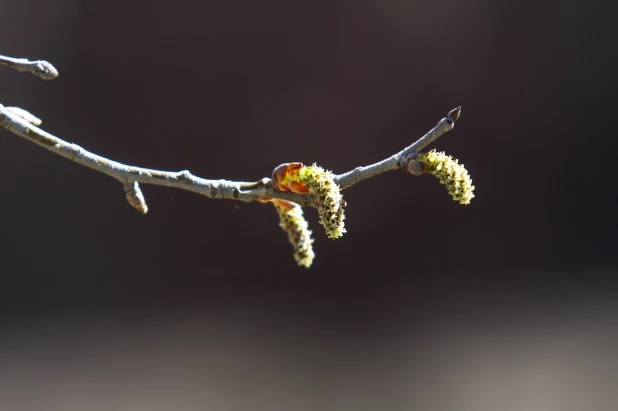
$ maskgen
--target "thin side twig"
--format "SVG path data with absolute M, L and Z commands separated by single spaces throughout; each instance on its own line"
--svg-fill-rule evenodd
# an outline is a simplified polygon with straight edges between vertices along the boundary
M 58 77 L 58 72 L 52 64 L 44 60 L 29 61 L 29 60 L 21 58 L 13 58 L 0 55 L 0 64 L 23 72 L 29 72 L 45 80 L 51 80 Z
M 455 122 L 459 117 L 461 112 L 461 107 L 457 107 L 449 112 L 447 116 L 440 120 L 437 125 L 426 134 L 414 143 L 395 154 L 381 161 L 371 165 L 358 167 L 348 172 L 335 176 L 335 180 L 340 186 L 342 190 L 367 179 L 388 171 L 401 168 L 401 160 L 408 154 L 420 151 L 441 136 L 454 128 Z

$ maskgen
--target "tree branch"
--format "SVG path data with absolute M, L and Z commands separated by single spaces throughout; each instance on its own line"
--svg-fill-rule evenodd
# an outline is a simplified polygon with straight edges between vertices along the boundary
M 187 170 L 179 171 L 164 171 L 128 165 L 92 153 L 75 144 L 69 143 L 39 128 L 41 120 L 24 110 L 16 107 L 6 107 L 0 104 L 0 124 L 9 131 L 70 160 L 117 179 L 124 187 L 129 203 L 137 209 L 143 212 L 147 210 L 141 191 L 135 183 L 151 184 L 188 190 L 215 199 L 230 199 L 248 202 L 269 199 L 279 199 L 294 202 L 304 206 L 318 207 L 316 196 L 280 191 L 274 188 L 270 178 L 264 178 L 255 182 L 232 181 L 223 179 L 213 180 L 195 176 Z M 334 181 L 339 184 L 342 190 L 350 187 L 366 179 L 388 171 L 402 168 L 401 160 L 408 154 L 419 151 L 445 133 L 452 130 L 460 112 L 459 107 L 452 111 L 424 136 L 414 143 L 395 154 L 381 161 L 371 165 L 360 167 L 333 177 Z M 59 73 L 50 63 L 43 61 L 31 61 L 0 56 L 0 64 L 22 71 L 29 71 L 45 79 L 55 78 Z
M 460 114 L 460 107 L 453 110 L 425 135 L 413 144 L 379 162 L 336 175 L 315 165 L 306 167 L 301 163 L 286 163 L 276 167 L 269 178 L 265 177 L 255 182 L 232 181 L 223 179 L 213 180 L 195 176 L 188 171 L 163 171 L 124 164 L 90 152 L 75 144 L 70 143 L 39 128 L 41 120 L 27 111 L 17 107 L 6 107 L 0 104 L 0 124 L 10 132 L 72 161 L 114 178 L 121 183 L 128 203 L 141 213 L 147 214 L 148 208 L 139 183 L 171 187 L 190 191 L 215 199 L 233 199 L 247 202 L 256 201 L 273 203 L 280 217 L 280 225 L 288 234 L 288 238 L 294 249 L 294 257 L 300 266 L 310 267 L 313 259 L 311 232 L 303 215 L 301 206 L 311 206 L 318 209 L 320 220 L 329 238 L 338 238 L 346 232 L 344 225 L 344 203 L 340 191 L 386 171 L 401 169 L 412 175 L 418 175 L 428 172 L 434 174 L 447 189 L 456 201 L 467 205 L 473 196 L 471 182 L 467 171 L 448 155 L 432 152 L 423 155 L 419 151 L 453 128 Z M 58 77 L 58 71 L 47 61 L 31 61 L 0 56 L 0 64 L 21 71 L 28 71 L 44 79 L 49 80 Z

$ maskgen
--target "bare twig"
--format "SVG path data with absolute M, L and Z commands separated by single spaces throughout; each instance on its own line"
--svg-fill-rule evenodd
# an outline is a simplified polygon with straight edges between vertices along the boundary
M 401 160 L 408 154 L 419 151 L 434 141 L 445 133 L 453 129 L 455 122 L 459 117 L 461 111 L 461 107 L 457 107 L 449 112 L 447 117 L 443 118 L 435 127 L 413 144 L 409 146 L 397 153 L 381 161 L 371 165 L 358 167 L 348 172 L 339 175 L 335 177 L 335 181 L 339 184 L 342 190 L 368 178 L 373 177 L 384 172 L 401 168 Z
M 51 80 L 58 77 L 58 72 L 53 65 L 48 62 L 43 60 L 31 61 L 24 59 L 13 58 L 0 55 L 0 65 L 4 65 L 23 72 L 27 71 L 45 80 Z
M 304 206 L 318 206 L 315 196 L 275 190 L 269 177 L 255 182 L 243 182 L 220 179 L 216 180 L 206 179 L 192 175 L 188 170 L 174 172 L 151 169 L 123 164 L 92 153 L 75 144 L 69 143 L 39 128 L 40 120 L 26 111 L 15 107 L 5 107 L 0 104 L 0 124 L 9 131 L 70 160 L 117 179 L 124 186 L 128 202 L 138 210 L 145 213 L 147 209 L 145 201 L 137 183 L 150 184 L 178 188 L 194 192 L 210 198 L 238 200 L 248 202 L 274 198 L 294 202 Z M 334 180 L 343 189 L 350 187 L 359 182 L 387 171 L 401 168 L 401 159 L 408 154 L 419 151 L 445 133 L 451 130 L 460 113 L 460 108 L 455 108 L 424 136 L 413 144 L 399 152 L 377 163 L 355 169 L 339 175 L 334 175 Z M 46 79 L 54 78 L 58 73 L 52 65 L 42 61 L 30 62 L 24 59 L 16 59 L 0 56 L 0 63 L 22 71 L 30 71 Z
M 314 197 L 275 190 L 269 178 L 264 178 L 256 182 L 242 182 L 226 180 L 213 180 L 201 178 L 193 175 L 187 170 L 175 172 L 150 169 L 123 164 L 92 153 L 75 144 L 69 143 L 40 129 L 15 111 L 0 105 L 0 124 L 9 131 L 49 150 L 70 160 L 115 178 L 125 185 L 135 182 L 179 188 L 197 193 L 210 198 L 227 199 L 234 199 L 248 202 L 265 198 L 275 198 L 295 202 L 304 206 L 316 205 Z M 407 148 L 382 161 L 335 176 L 335 180 L 343 189 L 348 188 L 359 182 L 387 171 L 400 168 L 400 160 L 405 154 L 419 150 L 454 127 L 454 122 L 450 116 L 444 118 L 429 133 Z

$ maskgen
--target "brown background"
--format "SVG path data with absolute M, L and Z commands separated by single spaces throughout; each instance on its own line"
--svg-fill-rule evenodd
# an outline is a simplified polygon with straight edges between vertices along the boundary
M 212 200 L 179 190 L 143 186 L 151 212 L 142 217 L 127 205 L 118 182 L 53 155 L 4 131 L 0 132 L 0 211 L 0 305 L 5 341 L 6 380 L 40 393 L 41 405 L 9 387 L 2 397 L 26 409 L 62 404 L 66 392 L 86 392 L 74 402 L 79 409 L 106 405 L 98 379 L 84 381 L 91 391 L 51 376 L 100 375 L 102 364 L 82 363 L 65 341 L 91 341 L 75 335 L 88 324 L 96 342 L 93 357 L 126 359 L 161 337 L 163 347 L 191 345 L 169 355 L 181 364 L 154 361 L 169 351 L 145 351 L 144 364 L 121 361 L 111 374 L 130 386 L 137 380 L 159 392 L 161 401 L 128 387 L 113 408 L 143 405 L 152 410 L 183 407 L 164 388 L 184 380 L 154 383 L 140 373 L 149 366 L 164 374 L 190 369 L 198 407 L 245 409 L 375 409 L 370 400 L 392 409 L 422 400 L 407 387 L 452 376 L 452 391 L 427 394 L 427 403 L 482 409 L 486 393 L 495 393 L 500 409 L 520 403 L 523 409 L 562 409 L 590 393 L 569 375 L 582 375 L 583 382 L 610 381 L 594 368 L 555 371 L 547 380 L 562 389 L 539 388 L 541 398 L 516 387 L 548 373 L 536 360 L 555 350 L 545 333 L 559 343 L 557 364 L 610 363 L 611 350 L 596 349 L 597 341 L 609 345 L 616 307 L 616 140 L 617 7 L 613 1 L 580 2 L 440 1 L 375 0 L 371 1 L 234 0 L 226 2 L 154 1 L 149 2 L 4 0 L 0 5 L 0 54 L 53 61 L 62 76 L 50 83 L 4 68 L 0 74 L 0 104 L 20 106 L 43 118 L 46 130 L 95 152 L 123 162 L 169 170 L 187 169 L 202 177 L 257 180 L 285 161 L 316 162 L 339 173 L 383 158 L 419 138 L 453 107 L 464 106 L 458 126 L 434 145 L 465 162 L 476 184 L 476 197 L 468 208 L 456 205 L 433 178 L 390 173 L 346 190 L 348 234 L 334 242 L 324 236 L 314 210 L 306 210 L 315 235 L 316 260 L 310 271 L 296 267 L 274 211 L 269 206 Z M 491 371 L 474 380 L 475 357 L 459 339 L 469 335 L 478 358 L 490 370 L 525 370 L 504 376 L 504 392 L 494 386 Z M 65 358 L 74 367 L 63 373 L 23 348 L 25 340 L 41 358 Z M 421 375 L 388 376 L 404 356 Z M 197 376 L 208 374 L 222 385 L 209 397 Z M 468 380 L 478 382 L 469 403 L 456 396 Z M 204 354 L 238 358 L 201 368 Z M 260 340 L 275 350 L 266 352 L 244 351 Z M 471 371 L 471 379 L 456 380 L 450 367 Z M 575 351 L 565 350 L 561 342 L 584 339 Z M 235 340 L 246 361 L 226 351 Z M 35 385 L 14 375 L 44 375 Z M 188 322 L 191 336 L 169 330 Z M 247 403 L 237 404 L 236 387 L 247 394 Z M 268 374 L 269 364 L 282 364 L 284 371 Z M 388 357 L 397 344 L 401 357 Z M 413 344 L 440 348 L 426 352 Z M 237 371 L 227 384 L 224 372 Z

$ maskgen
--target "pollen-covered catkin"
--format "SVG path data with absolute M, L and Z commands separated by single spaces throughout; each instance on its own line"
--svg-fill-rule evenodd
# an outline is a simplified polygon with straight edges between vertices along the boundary
M 281 200 L 275 200 L 273 203 L 280 217 L 280 227 L 288 234 L 288 238 L 294 249 L 294 258 L 299 265 L 308 268 L 310 267 L 315 256 L 312 246 L 313 240 L 311 237 L 312 232 L 308 228 L 308 223 L 305 219 L 303 213 L 302 208 L 297 204 Z
M 304 184 L 309 188 L 310 193 L 318 197 L 319 205 L 318 209 L 319 217 L 319 221 L 323 226 L 328 237 L 334 239 L 341 237 L 346 232 L 344 221 L 345 217 L 343 205 L 344 203 L 340 192 L 340 188 L 334 181 L 332 173 L 314 164 L 314 165 L 301 168 L 298 173 L 298 180 Z
M 429 152 L 420 154 L 416 160 L 423 161 L 423 168 L 425 172 L 432 174 L 438 178 L 441 184 L 445 185 L 449 194 L 457 201 L 461 204 L 468 205 L 474 196 L 473 192 L 475 187 L 472 184 L 472 180 L 469 175 L 463 164 L 459 164 L 457 160 L 447 155 L 443 152 L 437 152 L 433 150 Z

